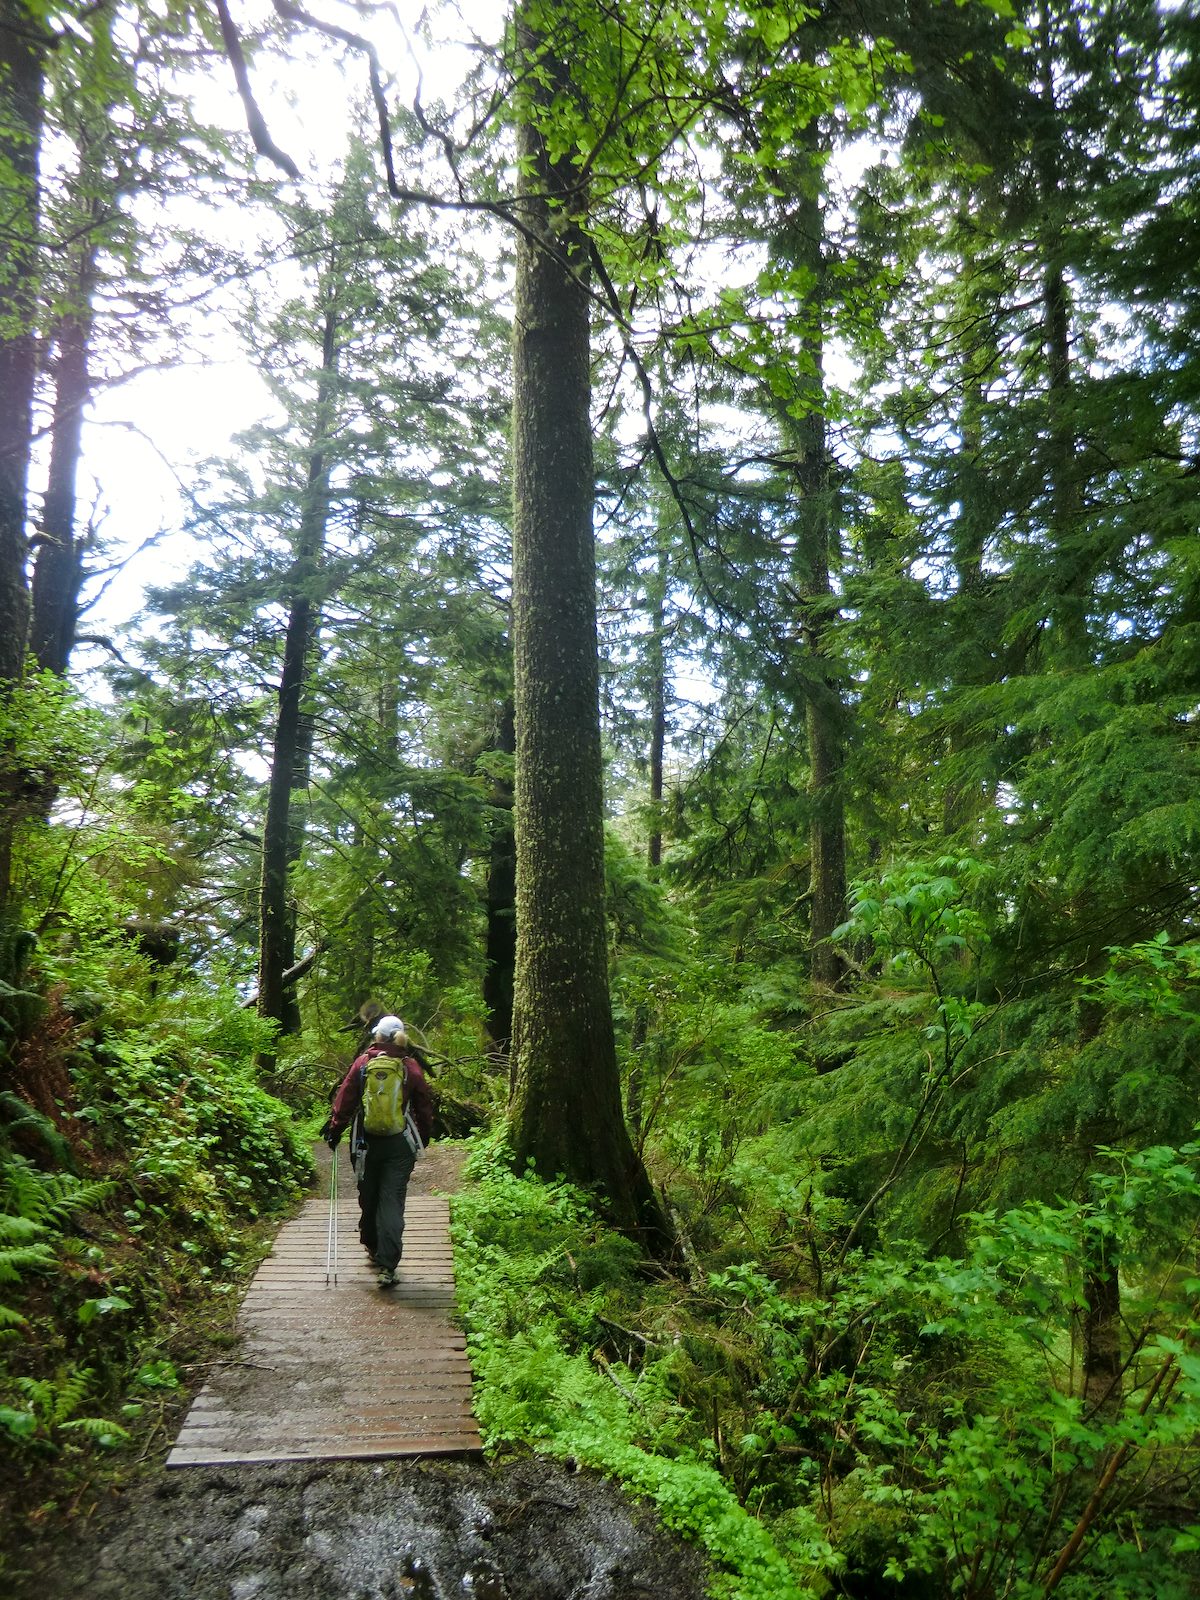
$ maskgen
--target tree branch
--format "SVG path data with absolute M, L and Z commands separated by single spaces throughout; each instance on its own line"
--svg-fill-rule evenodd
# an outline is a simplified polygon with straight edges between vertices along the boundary
M 288 155 L 273 142 L 254 95 L 241 38 L 227 5 L 227 0 L 214 0 L 220 24 L 224 46 L 234 72 L 238 92 L 246 112 L 247 126 L 256 149 L 262 155 L 274 163 L 291 178 L 297 180 L 301 177 L 300 170 Z
M 319 940 L 311 952 L 283 973 L 280 981 L 282 987 L 287 988 L 293 985 L 309 971 L 326 949 L 326 942 Z M 258 991 L 242 1003 L 241 1010 L 253 1010 L 258 1004 Z

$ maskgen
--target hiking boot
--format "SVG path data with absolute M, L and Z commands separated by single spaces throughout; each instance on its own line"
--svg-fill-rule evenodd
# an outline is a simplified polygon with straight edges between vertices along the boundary
M 387 1289 L 393 1287 L 396 1281 L 396 1273 L 394 1269 L 389 1269 L 385 1268 L 380 1271 L 377 1278 L 377 1284 L 380 1289 Z

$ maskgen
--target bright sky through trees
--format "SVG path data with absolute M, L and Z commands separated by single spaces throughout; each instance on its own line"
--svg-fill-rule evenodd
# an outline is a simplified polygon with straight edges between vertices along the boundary
M 197 301 L 181 314 L 154 368 L 98 392 L 89 411 L 82 466 L 80 504 L 94 507 L 106 549 L 99 581 L 85 592 L 96 599 L 80 630 L 106 633 L 138 612 L 146 586 L 176 580 L 195 557 L 194 541 L 182 531 L 198 464 L 227 452 L 233 435 L 273 414 L 271 397 L 231 320 L 243 309 L 236 284 L 196 285 Z M 284 196 L 310 194 L 316 202 L 336 179 L 355 120 L 353 107 L 368 103 L 368 76 L 363 55 L 316 37 L 282 56 L 266 47 L 251 59 L 253 89 L 275 140 L 301 168 L 302 181 L 280 185 Z M 392 115 L 419 100 L 429 109 L 455 102 L 467 74 L 499 36 L 504 14 L 494 5 L 481 3 L 430 8 L 408 4 L 380 10 L 369 20 L 369 33 L 378 53 Z M 273 219 L 261 200 L 247 207 L 201 205 L 176 196 L 172 207 L 183 224 L 209 232 L 235 251 L 254 244 Z M 245 115 L 227 62 L 192 76 L 185 80 L 198 117 L 244 137 Z M 236 17 L 247 38 L 272 20 L 270 6 L 253 5 Z M 364 24 L 356 8 L 333 6 L 323 17 L 360 32 Z M 259 269 L 275 290 L 295 269 L 283 261 Z M 77 665 L 82 669 L 105 658 L 82 644 Z M 260 160 L 261 174 L 277 182 L 282 175 Z

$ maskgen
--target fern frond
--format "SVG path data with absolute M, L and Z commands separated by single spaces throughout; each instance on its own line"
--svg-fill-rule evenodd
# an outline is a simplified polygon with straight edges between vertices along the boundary
M 80 1211 L 93 1209 L 103 1203 L 113 1191 L 113 1181 L 103 1179 L 81 1180 L 68 1173 L 47 1174 L 46 1195 L 47 1218 L 62 1226 Z
M 21 1155 L 10 1154 L 0 1159 L 0 1211 L 9 1216 L 27 1219 L 41 1225 L 52 1224 L 61 1226 L 76 1212 L 96 1206 L 111 1194 L 112 1184 L 107 1180 L 82 1180 L 67 1172 L 43 1172 Z
M 56 1426 L 67 1424 L 75 1415 L 88 1392 L 93 1376 L 92 1368 L 79 1368 L 71 1371 L 65 1375 L 58 1387 L 54 1400 L 53 1421 Z
M 24 1244 L 32 1242 L 46 1231 L 43 1224 L 26 1216 L 5 1214 L 0 1211 L 0 1247 L 11 1243 Z
M 53 1410 L 53 1385 L 50 1380 L 19 1376 L 16 1380 L 16 1385 L 29 1403 L 29 1410 L 41 1419 L 46 1420 Z
M 0 1163 L 0 1213 L 40 1225 L 45 1221 L 42 1176 L 24 1156 L 9 1154 Z
M 54 1161 L 67 1169 L 74 1169 L 74 1157 L 69 1143 L 46 1115 L 28 1104 L 11 1090 L 0 1091 L 0 1135 L 7 1139 L 21 1129 L 36 1134 Z
M 87 1394 L 94 1377 L 93 1368 L 72 1368 L 57 1379 L 20 1377 L 16 1381 L 22 1393 L 26 1395 L 39 1419 L 49 1427 L 63 1427 L 72 1419 Z
M 109 1448 L 129 1441 L 130 1435 L 122 1426 L 108 1419 L 97 1417 L 86 1417 L 69 1420 L 61 1425 L 64 1430 L 78 1430 L 93 1442 L 103 1447 Z
M 7 1247 L 0 1245 L 0 1283 L 14 1283 L 27 1273 L 53 1267 L 55 1259 L 52 1249 L 45 1243 L 38 1242 L 30 1244 Z

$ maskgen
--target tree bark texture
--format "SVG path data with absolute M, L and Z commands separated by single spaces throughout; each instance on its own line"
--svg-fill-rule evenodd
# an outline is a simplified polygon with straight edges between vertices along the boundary
M 513 791 L 510 783 L 496 779 L 491 797 L 492 817 L 487 880 L 485 966 L 483 986 L 487 1031 L 501 1057 L 510 1051 L 513 1017 L 513 993 L 516 956 L 516 869 L 513 824 Z M 512 757 L 515 751 L 514 707 L 510 697 L 503 704 L 495 749 Z
M 825 274 L 825 229 L 819 197 L 822 170 L 818 127 L 814 119 L 804 134 L 808 161 L 798 166 L 787 218 L 774 241 L 777 252 L 792 265 L 805 268 L 814 286 L 803 342 L 808 364 L 783 423 L 794 462 L 793 477 L 796 489 L 794 580 L 804 658 L 801 668 L 809 759 L 810 829 L 810 971 L 815 980 L 835 987 L 844 978 L 844 965 L 829 936 L 845 917 L 846 887 L 843 755 L 845 708 L 837 664 L 829 643 L 832 603 L 831 560 L 835 537 L 832 463 L 828 447 L 823 365 L 824 349 L 822 290 Z
M 316 407 L 291 587 L 263 836 L 258 989 L 258 1015 L 276 1022 L 283 1033 L 296 1031 L 300 1021 L 295 992 L 284 983 L 284 975 L 295 962 L 295 912 L 290 891 L 290 868 L 301 855 L 303 829 L 293 812 L 292 791 L 307 784 L 312 732 L 302 704 L 311 679 L 311 658 L 319 617 L 315 591 L 323 556 L 328 509 L 328 439 L 337 366 L 337 316 L 332 304 L 325 311 L 322 357 Z M 260 1060 L 259 1067 L 269 1069 L 273 1056 Z
M 36 321 L 38 298 L 39 151 L 42 131 L 44 67 L 41 24 L 20 0 L 0 0 L 0 205 L 4 221 L 0 233 L 0 707 L 12 692 L 23 671 L 28 627 L 27 546 L 27 485 L 31 446 L 33 398 L 37 364 Z M 7 911 L 13 829 L 18 811 L 20 774 L 11 772 L 0 787 L 0 917 Z
M 514 356 L 513 470 L 514 482 L 513 618 L 516 728 L 515 792 L 517 941 L 513 1033 L 515 1076 L 510 1118 L 512 1144 L 519 1168 L 530 1158 L 547 1178 L 559 1174 L 596 1192 L 616 1225 L 661 1249 L 670 1231 L 624 1124 L 608 985 L 594 553 L 589 298 L 584 278 L 587 255 L 578 194 L 556 207 L 547 198 L 572 192 L 578 172 L 567 153 L 552 163 L 534 123 L 536 105 L 519 115 L 518 154 L 522 165 L 521 234 L 518 240 Z M 542 48 L 518 15 L 518 42 L 525 65 L 536 55 L 558 87 L 568 82 L 567 67 Z M 536 98 L 551 92 L 537 86 L 527 92 Z
M 667 726 L 667 666 L 665 636 L 666 557 L 661 551 L 652 584 L 649 646 L 649 780 L 650 832 L 648 846 L 648 864 L 652 870 L 660 867 L 662 856 L 662 807 L 664 788 L 664 761 Z

